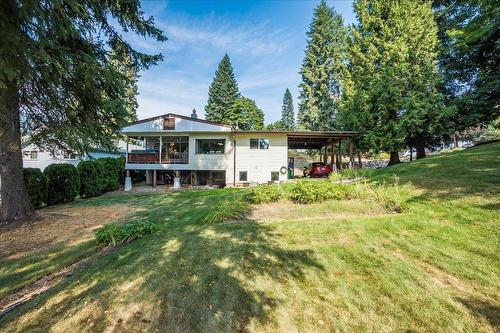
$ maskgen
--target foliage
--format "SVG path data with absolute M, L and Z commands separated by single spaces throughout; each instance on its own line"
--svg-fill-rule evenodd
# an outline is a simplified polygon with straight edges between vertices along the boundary
M 217 207 L 213 207 L 201 220 L 201 224 L 215 224 L 225 222 L 232 220 L 239 220 L 244 219 L 249 207 L 248 203 L 244 202 L 241 198 L 234 196 L 233 198 L 220 202 Z
M 128 1 L 68 0 L 63 2 L 54 0 L 40 1 L 19 0 L 3 2 L 0 8 L 0 39 L 2 54 L 0 58 L 0 134 L 0 151 L 4 152 L 15 146 L 10 156 L 0 153 L 0 178 L 13 177 L 7 182 L 3 182 L 1 187 L 2 205 L 0 219 L 24 218 L 31 213 L 26 206 L 28 198 L 22 177 L 21 132 L 30 134 L 30 139 L 33 144 L 51 153 L 72 152 L 82 155 L 94 149 L 113 149 L 118 130 L 135 118 L 134 108 L 135 96 L 130 91 L 134 78 L 127 74 L 120 65 L 123 59 L 127 59 L 129 69 L 136 73 L 163 59 L 161 55 L 150 55 L 134 50 L 124 37 L 125 32 L 162 41 L 167 39 L 154 25 L 154 18 L 145 17 L 139 1 Z
M 386 211 L 392 213 L 402 213 L 408 210 L 408 205 L 405 201 L 400 194 L 399 183 L 399 178 L 395 177 L 393 186 L 388 186 L 384 183 L 380 184 L 371 184 L 365 181 L 361 183 L 357 183 L 355 189 L 356 197 L 362 199 L 370 199 L 374 200 L 383 206 Z
M 370 177 L 369 176 L 372 172 L 373 174 L 373 170 L 365 168 L 357 169 L 351 168 L 353 169 L 349 168 L 348 169 L 344 169 L 339 172 L 334 172 L 329 175 L 329 179 L 333 181 L 336 181 L 344 179 L 352 180 L 357 179 Z
M 26 185 L 29 197 L 30 197 L 32 208 L 36 209 L 40 208 L 44 203 L 47 203 L 47 179 L 41 170 L 37 168 L 23 168 L 24 178 Z
M 452 110 L 443 107 L 443 95 L 437 90 L 441 80 L 437 66 L 439 40 L 437 36 L 437 27 L 430 4 L 426 2 L 409 0 L 399 1 L 396 5 L 389 1 L 381 0 L 376 1 L 358 0 L 354 6 L 359 22 L 352 30 L 352 38 L 349 50 L 349 73 L 345 81 L 344 99 L 339 121 L 347 128 L 361 132 L 357 145 L 367 150 L 391 152 L 391 162 L 399 162 L 397 152 L 405 147 L 408 142 L 413 142 L 422 148 L 428 138 L 445 133 L 446 124 Z
M 122 165 L 122 161 L 117 158 L 108 157 L 106 158 L 102 158 L 95 160 L 103 167 L 103 181 L 102 192 L 114 191 L 119 189 L 120 185 L 120 179 L 121 175 L 124 170 L 124 166 Z
M 274 202 L 281 200 L 284 196 L 283 190 L 279 186 L 273 185 L 263 185 L 259 186 L 253 187 L 249 189 L 246 194 L 245 197 L 250 203 L 254 204 Z
M 258 130 L 263 129 L 264 125 L 264 114 L 262 110 L 258 108 L 254 100 L 241 96 L 234 101 L 234 102 L 230 108 L 227 117 L 229 118 L 224 121 L 224 123 L 231 125 L 240 130 Z
M 457 111 L 452 120 L 454 131 L 461 132 L 468 128 L 486 124 L 496 116 L 500 107 L 500 73 L 498 69 L 500 65 L 500 43 L 498 43 L 500 7 L 496 1 L 484 0 L 434 0 L 433 3 L 438 24 L 442 50 L 440 58 L 440 65 L 444 78 L 443 91 L 447 96 L 447 103 Z
M 98 229 L 95 234 L 97 242 L 101 244 L 116 246 L 116 244 L 120 244 L 129 243 L 136 239 L 142 238 L 149 234 L 156 232 L 159 228 L 157 224 L 146 220 L 139 220 L 120 225 L 114 223 L 108 224 Z
M 230 124 L 230 118 L 231 112 L 229 111 L 235 102 L 240 96 L 240 94 L 229 56 L 226 53 L 220 62 L 217 70 L 216 70 L 214 78 L 209 88 L 207 105 L 205 107 L 205 117 L 207 120 L 226 124 Z
M 102 164 L 96 161 L 92 160 L 88 160 L 86 161 L 82 161 L 78 164 L 77 168 L 80 178 L 80 197 L 91 197 L 96 196 L 101 194 L 106 184 L 104 177 L 104 169 Z
M 285 130 L 285 128 L 283 122 L 280 120 L 278 120 L 273 123 L 268 124 L 265 126 L 265 130 L 274 131 L 281 131 Z
M 313 19 L 309 29 L 305 56 L 300 71 L 302 78 L 300 88 L 298 121 L 308 130 L 331 130 L 336 127 L 335 120 L 338 109 L 338 99 L 340 95 L 345 68 L 346 45 L 348 35 L 341 16 L 328 6 L 327 2 L 322 0 L 315 9 Z
M 295 121 L 293 101 L 292 96 L 288 88 L 287 88 L 284 94 L 283 101 L 281 117 L 280 124 L 283 128 L 285 130 L 291 130 L 295 129 L 296 126 Z
M 47 179 L 47 189 L 48 193 L 47 200 L 47 205 L 51 205 L 73 201 L 78 195 L 80 191 L 80 178 L 77 170 L 72 164 L 51 164 L 45 168 L 44 173 Z
M 338 200 L 350 198 L 352 195 L 353 188 L 351 185 L 334 183 L 327 181 L 320 181 L 305 179 L 296 182 L 289 191 L 289 199 L 295 203 L 308 204 L 334 199 Z

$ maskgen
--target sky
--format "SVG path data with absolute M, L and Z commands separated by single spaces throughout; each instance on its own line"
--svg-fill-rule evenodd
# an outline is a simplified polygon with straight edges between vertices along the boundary
M 283 96 L 286 88 L 290 88 L 297 111 L 298 85 L 300 81 L 299 71 L 306 45 L 306 32 L 311 21 L 314 8 L 319 1 L 297 0 L 249 1 L 237 0 L 203 1 L 199 0 L 167 1 L 151 0 L 142 2 L 142 9 L 146 16 L 154 16 L 157 27 L 163 30 L 168 40 L 162 43 L 128 33 L 124 36 L 138 50 L 149 53 L 162 53 L 164 60 L 146 71 L 141 72 L 138 84 L 138 106 L 137 114 L 140 119 L 168 113 L 190 115 L 193 108 L 196 108 L 199 118 L 204 118 L 205 114 L 204 110 L 208 97 L 208 89 L 221 58 L 226 52 L 230 57 L 241 94 L 256 101 L 258 107 L 264 111 L 266 124 L 280 119 Z M 346 24 L 355 23 L 351 0 L 327 1 L 339 13 L 343 16 Z

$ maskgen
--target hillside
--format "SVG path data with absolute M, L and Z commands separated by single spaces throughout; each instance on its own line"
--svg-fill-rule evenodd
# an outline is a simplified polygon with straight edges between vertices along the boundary
M 0 331 L 128 331 L 209 332 L 220 331 L 269 332 L 311 331 L 320 332 L 371 331 L 496 332 L 500 322 L 500 258 L 498 247 L 500 240 L 500 144 L 495 143 L 379 170 L 370 175 L 370 182 L 393 184 L 396 175 L 399 188 L 409 207 L 409 211 L 399 214 L 388 214 L 376 202 L 369 200 L 328 201 L 311 205 L 297 205 L 286 201 L 254 206 L 248 220 L 210 225 L 199 224 L 200 216 L 216 208 L 237 191 L 231 189 L 155 194 L 103 196 L 62 206 L 70 224 L 72 215 L 84 209 L 91 218 L 93 212 L 128 209 L 128 214 L 123 220 L 144 219 L 161 224 L 161 230 L 117 250 L 70 276 L 59 285 L 0 319 Z M 97 246 L 91 239 L 80 242 L 59 242 L 41 253 L 18 253 L 0 258 L 0 281 L 30 281 L 47 273 L 43 265 L 34 265 L 42 260 L 53 270 Z M 9 293 L 18 287 L 3 283 L 2 293 Z M 19 268 L 19 259 L 29 268 Z

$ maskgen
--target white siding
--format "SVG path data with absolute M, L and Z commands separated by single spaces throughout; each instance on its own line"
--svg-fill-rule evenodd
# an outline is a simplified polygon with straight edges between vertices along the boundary
M 239 171 L 248 171 L 248 181 L 254 183 L 265 183 L 271 180 L 271 172 L 275 171 L 279 173 L 282 166 L 287 167 L 287 155 L 288 151 L 287 144 L 287 135 L 278 133 L 266 134 L 249 134 L 236 134 L 236 182 L 239 183 Z M 250 149 L 250 138 L 269 138 L 269 149 Z M 285 181 L 288 175 L 280 173 L 279 176 L 280 181 Z
M 175 130 L 163 131 L 163 117 L 159 117 L 150 121 L 136 124 L 128 126 L 122 129 L 122 132 L 128 134 L 132 135 L 137 134 L 150 134 L 160 132 L 168 133 L 185 132 L 231 132 L 231 128 L 226 126 L 221 126 L 213 124 L 206 123 L 198 121 L 175 117 Z

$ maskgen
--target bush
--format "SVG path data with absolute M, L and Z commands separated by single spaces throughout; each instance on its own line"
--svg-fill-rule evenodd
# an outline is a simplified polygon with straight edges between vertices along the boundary
M 236 219 L 244 219 L 249 207 L 248 203 L 245 202 L 238 198 L 234 198 L 231 200 L 227 200 L 218 205 L 215 209 L 211 210 L 205 217 L 201 219 L 201 223 L 208 224 L 214 224 Z
M 124 168 L 121 161 L 117 158 L 107 157 L 109 158 L 101 158 L 96 161 L 102 166 L 103 170 L 103 183 L 102 192 L 114 191 L 119 189 L 120 185 L 120 179 L 122 172 Z
M 80 195 L 83 197 L 91 197 L 96 196 L 101 194 L 105 183 L 104 176 L 104 170 L 102 165 L 96 161 L 91 160 L 87 161 L 81 161 L 77 167 L 80 177 Z
M 97 242 L 104 245 L 111 245 L 115 246 L 117 243 L 121 244 L 128 243 L 136 239 L 142 238 L 149 234 L 155 233 L 158 229 L 158 225 L 146 220 L 142 221 L 137 221 L 131 222 L 120 226 L 116 224 L 112 223 L 98 229 L 95 234 Z
M 306 180 L 297 181 L 290 190 L 289 199 L 296 203 L 307 204 L 333 199 L 338 200 L 351 198 L 354 194 L 354 189 L 352 185 L 334 183 L 327 181 Z
M 34 209 L 38 209 L 45 203 L 47 203 L 47 179 L 41 170 L 37 168 L 24 168 L 23 170 L 25 182 L 32 206 Z
M 45 168 L 44 173 L 47 179 L 47 189 L 48 193 L 47 198 L 47 204 L 50 205 L 73 201 L 79 193 L 80 189 L 80 178 L 77 170 L 72 164 L 51 164 Z
M 245 197 L 249 202 L 255 204 L 262 203 L 275 202 L 280 200 L 283 196 L 283 192 L 281 188 L 277 186 L 273 185 L 263 185 L 251 188 L 250 188 L 246 194 Z
M 401 213 L 408 210 L 408 205 L 402 198 L 400 194 L 398 181 L 397 177 L 393 187 L 389 187 L 384 184 L 378 185 L 373 185 L 366 183 L 358 184 L 356 187 L 356 196 L 361 199 L 370 199 L 374 200 L 383 206 L 385 210 L 391 213 Z

